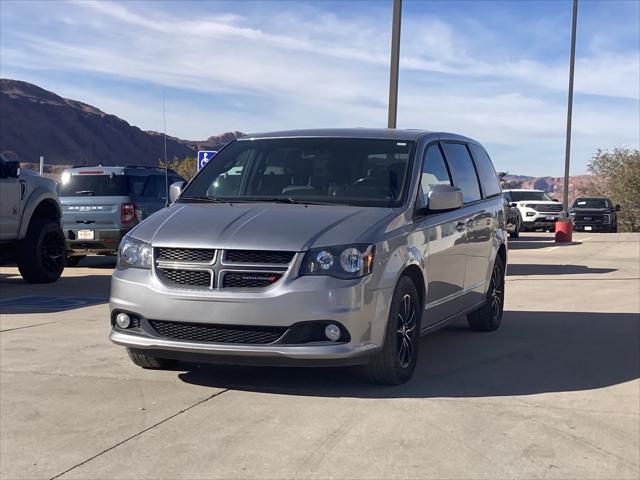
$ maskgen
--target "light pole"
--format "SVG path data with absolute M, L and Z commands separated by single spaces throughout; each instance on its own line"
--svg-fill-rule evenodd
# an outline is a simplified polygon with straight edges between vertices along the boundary
M 401 20 L 402 0 L 393 0 L 392 38 L 391 47 L 390 74 L 389 94 L 388 117 L 388 128 L 396 128 L 397 118 L 398 85 L 399 71 L 399 58 L 400 44 Z
M 570 65 L 569 79 L 568 102 L 567 118 L 566 137 L 565 162 L 563 201 L 563 211 L 565 215 L 568 215 L 568 200 L 569 178 L 571 139 L 572 117 L 573 96 L 574 78 L 575 56 L 576 34 L 577 11 L 578 7 L 578 0 L 574 0 L 573 3 L 572 29 L 571 40 Z

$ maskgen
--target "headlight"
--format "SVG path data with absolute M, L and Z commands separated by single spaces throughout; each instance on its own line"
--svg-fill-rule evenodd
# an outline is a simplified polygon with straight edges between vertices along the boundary
M 535 212 L 526 212 L 526 215 L 527 217 L 534 216 L 537 214 Z
M 350 245 L 322 248 L 313 249 L 306 253 L 301 268 L 300 275 L 325 275 L 345 279 L 359 278 L 371 273 L 373 267 L 375 251 L 375 246 L 370 244 L 368 245 Z
M 604 214 L 602 218 L 603 218 L 602 222 L 606 224 L 610 223 L 610 215 L 608 214 Z
M 569 217 L 571 217 L 571 218 L 575 217 L 576 213 L 574 212 L 569 212 Z
M 147 243 L 128 236 L 125 236 L 122 240 L 118 249 L 117 266 L 118 269 L 134 268 L 150 269 L 152 264 L 152 250 L 151 245 Z

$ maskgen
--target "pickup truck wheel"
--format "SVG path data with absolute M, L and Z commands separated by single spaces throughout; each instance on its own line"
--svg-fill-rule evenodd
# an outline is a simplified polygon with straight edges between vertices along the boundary
M 133 363 L 138 366 L 144 369 L 161 369 L 166 368 L 170 366 L 176 362 L 168 359 L 159 358 L 154 356 L 149 355 L 142 350 L 130 348 L 127 348 L 128 355 Z
M 418 356 L 420 336 L 420 320 L 422 308 L 417 290 L 413 281 L 407 276 L 402 276 L 397 285 L 392 299 L 389 317 L 386 330 L 384 343 L 381 350 L 372 356 L 366 368 L 366 374 L 372 382 L 388 385 L 397 385 L 407 382 L 412 375 L 415 368 Z
M 485 304 L 479 309 L 469 314 L 467 318 L 469 326 L 474 330 L 488 332 L 497 330 L 500 326 L 502 321 L 504 301 L 505 272 L 502 260 L 498 255 L 495 261 L 487 294 Z
M 66 242 L 60 226 L 57 220 L 37 219 L 32 219 L 29 225 L 26 236 L 19 244 L 17 262 L 20 273 L 24 280 L 30 283 L 50 283 L 56 281 L 61 275 L 66 262 Z

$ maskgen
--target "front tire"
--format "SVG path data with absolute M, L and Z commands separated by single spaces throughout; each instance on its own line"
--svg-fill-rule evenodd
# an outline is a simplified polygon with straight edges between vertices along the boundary
M 495 261 L 488 290 L 485 304 L 479 309 L 467 315 L 468 324 L 472 329 L 478 331 L 489 332 L 497 330 L 500 326 L 502 321 L 504 302 L 505 268 L 501 258 L 498 254 Z
M 51 219 L 36 219 L 31 219 L 25 239 L 21 240 L 18 249 L 17 265 L 21 275 L 27 283 L 51 283 L 59 279 L 66 263 L 66 242 L 58 220 Z
M 168 359 L 159 358 L 148 354 L 141 350 L 131 348 L 127 348 L 128 355 L 133 363 L 138 366 L 144 369 L 163 369 L 171 366 L 174 362 Z
M 388 385 L 399 385 L 409 380 L 415 369 L 419 352 L 420 326 L 422 307 L 416 286 L 408 276 L 402 276 L 399 281 L 394 292 L 385 334 L 385 339 L 381 350 L 372 356 L 366 368 L 367 377 L 374 383 Z

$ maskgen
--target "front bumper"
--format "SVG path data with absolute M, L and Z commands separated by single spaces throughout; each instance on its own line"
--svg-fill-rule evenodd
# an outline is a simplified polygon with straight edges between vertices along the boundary
M 121 239 L 129 232 L 130 228 L 124 229 L 103 229 L 81 228 L 74 227 L 72 228 L 64 228 L 64 232 L 67 245 L 67 249 L 70 253 L 79 254 L 97 253 L 104 254 L 111 254 L 117 252 Z M 78 230 L 92 230 L 94 236 L 93 240 L 78 239 Z
M 294 267 L 273 287 L 253 291 L 231 289 L 208 291 L 180 290 L 164 286 L 150 270 L 131 269 L 115 270 L 112 279 L 110 308 L 112 312 L 123 311 L 136 314 L 145 319 L 176 322 L 237 326 L 290 327 L 301 322 L 333 321 L 348 330 L 349 342 L 337 343 L 329 341 L 288 344 L 277 343 L 259 344 L 215 343 L 178 340 L 149 334 L 145 331 L 131 332 L 113 326 L 110 337 L 112 343 L 131 348 L 152 351 L 154 355 L 175 358 L 178 354 L 205 357 L 208 361 L 224 363 L 245 363 L 244 359 L 251 359 L 260 363 L 279 364 L 281 360 L 292 360 L 312 363 L 330 361 L 341 363 L 365 363 L 370 354 L 382 347 L 393 288 L 375 289 L 371 287 L 375 279 L 371 276 L 356 280 L 343 280 L 330 277 L 312 276 L 298 277 L 292 273 Z
M 574 230 L 579 231 L 598 231 L 605 232 L 610 231 L 612 227 L 611 224 L 594 223 L 582 222 L 577 222 L 579 223 L 574 222 L 573 226 Z

